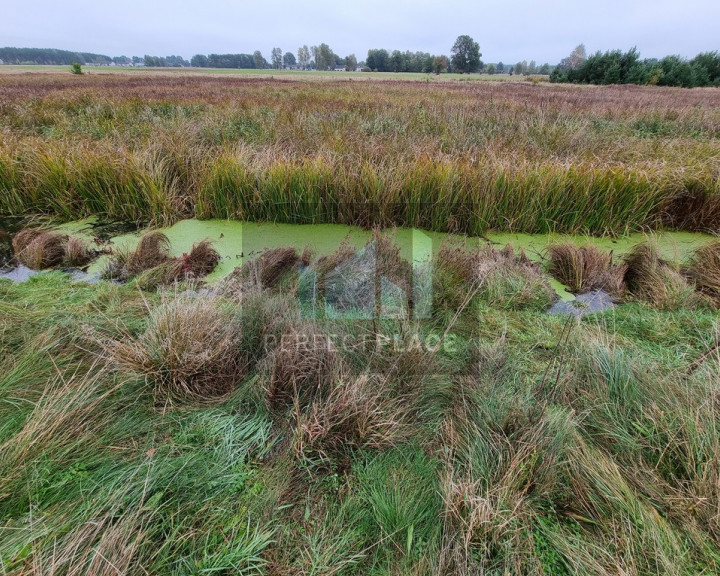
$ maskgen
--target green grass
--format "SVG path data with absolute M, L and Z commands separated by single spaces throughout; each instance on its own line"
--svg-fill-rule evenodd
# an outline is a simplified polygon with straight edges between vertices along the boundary
M 508 260 L 495 271 L 491 292 L 474 291 L 458 317 L 452 295 L 468 289 L 461 278 L 444 275 L 434 284 L 436 311 L 430 319 L 414 324 L 403 321 L 302 320 L 295 300 L 293 278 L 239 300 L 229 295 L 208 303 L 236 316 L 237 353 L 252 363 L 227 396 L 167 404 L 158 397 L 144 368 L 118 369 L 104 342 L 141 336 L 169 301 L 192 307 L 174 288 L 163 294 L 139 291 L 133 285 L 71 283 L 61 272 L 42 273 L 19 285 L 0 279 L 0 536 L 0 564 L 4 573 L 183 574 L 464 574 L 468 573 L 607 574 L 624 565 L 637 574 L 713 574 L 720 568 L 717 477 L 720 414 L 714 398 L 719 366 L 711 351 L 717 342 L 717 313 L 708 308 L 657 309 L 636 301 L 581 320 L 547 315 L 535 301 L 518 296 L 538 289 L 541 276 L 515 276 Z M 312 328 L 340 338 L 389 333 L 447 334 L 453 345 L 430 354 L 372 346 L 339 348 L 339 380 L 305 392 L 303 403 L 267 404 L 267 386 L 277 357 L 263 345 L 265 336 Z

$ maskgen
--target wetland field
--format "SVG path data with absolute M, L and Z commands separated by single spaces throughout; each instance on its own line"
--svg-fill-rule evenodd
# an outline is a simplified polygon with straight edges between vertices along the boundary
M 720 90 L 481 81 L 356 77 L 211 75 L 207 74 L 15 72 L 0 77 L 0 574 L 535 575 L 710 575 L 720 573 L 720 143 Z

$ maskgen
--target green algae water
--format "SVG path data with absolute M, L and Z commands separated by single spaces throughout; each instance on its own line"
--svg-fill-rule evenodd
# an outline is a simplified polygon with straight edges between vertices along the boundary
M 316 257 L 334 252 L 342 242 L 347 242 L 359 249 L 371 238 L 372 232 L 358 227 L 336 224 L 282 224 L 216 220 L 187 219 L 160 230 L 167 235 L 171 244 L 171 256 L 179 256 L 190 251 L 194 243 L 204 239 L 212 241 L 222 258 L 217 268 L 206 280 L 210 285 L 217 282 L 247 260 L 258 256 L 266 249 L 292 245 L 301 250 L 308 247 Z M 510 244 L 525 251 L 528 257 L 536 261 L 542 261 L 550 244 L 572 242 L 579 245 L 592 244 L 617 256 L 625 254 L 636 244 L 651 239 L 656 242 L 664 258 L 680 262 L 686 261 L 694 250 L 715 238 L 707 234 L 684 232 L 657 232 L 650 234 L 633 234 L 615 238 L 602 238 L 549 234 L 544 235 L 497 233 L 491 233 L 483 237 L 456 237 L 470 246 L 490 243 L 500 248 Z M 417 261 L 437 252 L 449 234 L 413 229 L 395 229 L 394 236 L 404 258 Z M 96 222 L 92 218 L 58 226 L 60 230 L 83 237 L 93 243 L 93 226 Z M 111 237 L 109 242 L 118 249 L 129 250 L 135 248 L 143 230 Z M 107 257 L 101 257 L 92 264 L 88 272 L 92 274 L 101 272 L 107 264 Z M 551 279 L 551 284 L 562 299 L 574 298 L 559 282 Z

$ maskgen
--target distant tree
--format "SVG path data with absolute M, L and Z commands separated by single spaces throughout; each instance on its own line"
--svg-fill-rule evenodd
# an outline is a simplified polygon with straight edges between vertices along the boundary
M 283 54 L 281 48 L 276 47 L 271 50 L 271 57 L 272 67 L 277 70 L 282 69 L 282 60 Z
M 208 58 L 206 55 L 196 54 L 191 58 L 190 62 L 191 66 L 196 67 L 202 67 L 200 68 L 208 67 Z
M 499 62 L 496 67 L 496 69 L 497 73 L 501 74 L 505 72 L 505 67 L 503 63 L 504 62 Z
M 349 54 L 345 59 L 345 67 L 346 71 L 350 71 L 353 72 L 357 70 L 358 64 L 356 56 L 353 54 Z
M 514 73 L 514 68 L 512 65 L 509 69 L 509 74 L 511 77 Z
M 402 72 L 404 67 L 404 58 L 403 53 L 398 50 L 394 50 L 390 55 L 388 65 L 390 71 L 395 72 Z
M 580 68 L 587 59 L 587 55 L 585 45 L 581 43 L 572 51 L 568 57 L 562 59 L 558 66 L 561 72 L 565 72 L 569 70 L 576 70 Z
M 310 51 L 307 45 L 303 45 L 302 47 L 298 48 L 298 59 L 297 57 L 298 66 L 303 70 L 307 69 L 310 61 Z
M 150 67 L 165 67 L 167 64 L 165 58 L 161 57 L 153 56 L 149 55 L 145 55 L 144 62 L 145 66 Z
M 545 63 L 538 69 L 538 73 L 544 75 L 549 75 L 551 72 L 551 67 L 549 63 Z
M 73 62 L 71 65 L 71 73 L 74 74 L 79 75 L 83 74 L 82 68 L 81 64 L 77 62 Z
M 460 73 L 470 73 L 478 71 L 481 66 L 481 56 L 479 44 L 473 40 L 469 35 L 461 35 L 456 40 L 451 51 L 451 62 L 454 71 Z
M 253 54 L 253 59 L 255 69 L 263 69 L 267 66 L 267 62 L 260 51 L 256 50 Z
M 490 75 L 494 75 L 496 73 L 496 69 L 495 65 L 491 64 L 487 67 L 486 73 Z
M 383 49 L 369 49 L 365 65 L 373 71 L 384 72 L 388 71 L 388 67 L 389 55 L 387 50 Z
M 330 70 L 335 68 L 336 56 L 327 44 L 323 43 L 318 46 L 313 46 L 311 50 L 315 61 L 315 65 L 318 70 Z
M 172 67 L 185 67 L 191 64 L 181 56 L 177 55 L 171 55 L 166 57 L 165 58 L 165 65 Z
M 286 52 L 283 56 L 283 66 L 286 68 L 291 68 L 297 65 L 296 59 L 294 54 L 290 52 Z
M 449 63 L 447 56 L 438 56 L 433 59 L 433 71 L 437 76 L 448 69 Z

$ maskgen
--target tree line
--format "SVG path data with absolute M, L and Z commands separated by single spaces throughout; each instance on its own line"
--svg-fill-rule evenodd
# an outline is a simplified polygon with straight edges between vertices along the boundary
M 667 56 L 661 59 L 641 59 L 637 49 L 633 48 L 627 52 L 616 50 L 604 52 L 599 51 L 588 57 L 582 43 L 554 69 L 550 77 L 551 82 L 607 85 L 612 84 L 628 84 L 684 87 L 689 88 L 707 86 L 720 86 L 720 55 L 717 51 L 702 53 L 690 60 L 675 56 Z
M 26 64 L 49 65 L 69 65 L 75 62 L 82 64 L 108 64 L 112 62 L 112 58 L 104 55 L 84 52 L 77 52 L 55 49 L 0 47 L 0 59 L 6 64 L 22 65 Z

